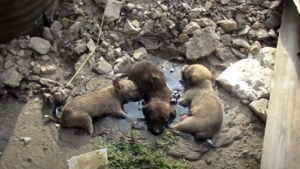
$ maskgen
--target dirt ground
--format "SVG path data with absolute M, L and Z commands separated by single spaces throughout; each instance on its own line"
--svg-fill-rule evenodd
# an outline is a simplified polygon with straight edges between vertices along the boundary
M 23 63 L 22 68 L 29 73 L 30 61 L 35 60 L 41 65 L 57 65 L 55 73 L 51 74 L 41 75 L 42 78 L 51 79 L 55 81 L 42 83 L 40 79 L 36 80 L 31 76 L 23 80 L 17 89 L 4 88 L 0 89 L 0 168 L 7 169 L 28 169 L 50 169 L 57 168 L 61 169 L 68 168 L 66 160 L 74 156 L 93 150 L 92 140 L 100 136 L 110 139 L 117 140 L 129 140 L 131 128 L 129 126 L 132 121 L 141 114 L 134 115 L 129 121 L 116 119 L 109 117 L 98 120 L 94 123 L 95 129 L 93 136 L 89 136 L 80 129 L 61 129 L 51 122 L 46 122 L 43 116 L 52 113 L 54 107 L 44 104 L 40 88 L 47 88 L 54 84 L 62 85 L 67 83 L 75 73 L 74 66 L 78 59 L 78 57 L 73 58 L 63 52 L 50 55 L 47 61 L 30 57 L 23 58 Z M 190 168 L 235 169 L 257 169 L 260 165 L 264 131 L 264 123 L 251 111 L 249 107 L 241 102 L 234 96 L 225 91 L 216 84 L 215 88 L 222 103 L 224 108 L 224 120 L 222 130 L 213 141 L 214 143 L 214 148 L 207 148 L 204 143 L 198 144 L 191 140 L 181 139 L 167 152 L 170 156 L 184 158 L 192 160 Z M 86 68 L 75 78 L 71 92 L 73 96 L 103 88 L 111 84 L 111 80 L 102 75 L 98 75 Z M 168 74 L 169 78 L 178 80 L 179 70 L 185 64 L 181 63 L 170 62 L 160 57 L 165 54 L 155 51 L 149 53 L 149 59 L 161 65 L 166 68 L 175 68 L 175 75 Z M 221 61 L 215 57 L 210 57 L 199 61 L 199 62 L 210 68 L 214 73 L 216 78 L 230 63 L 237 61 L 234 57 L 225 61 Z M 158 138 L 144 131 L 144 137 L 150 140 L 154 140 Z M 27 144 L 20 140 L 25 137 L 30 137 L 31 141 Z M 129 115 L 133 107 L 125 105 L 125 109 Z M 4 67 L 0 64 L 0 72 L 4 72 Z M 11 44 L 7 46 L 13 49 L 15 44 Z M 184 109 L 179 109 L 178 114 L 186 110 Z M 142 1 L 148 5 L 152 2 Z M 11 59 L 16 62 L 16 58 Z M 65 13 L 62 9 L 61 13 Z

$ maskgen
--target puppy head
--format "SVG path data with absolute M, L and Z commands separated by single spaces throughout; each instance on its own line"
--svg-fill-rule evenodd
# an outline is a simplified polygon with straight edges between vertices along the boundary
M 134 100 L 132 101 L 139 100 L 141 98 L 141 94 L 138 89 L 138 88 L 134 82 L 130 80 L 121 80 L 115 79 L 117 80 L 113 80 L 113 86 L 118 96 L 124 101 L 125 101 Z
M 181 71 L 182 77 L 181 83 L 182 81 L 183 85 L 191 87 L 199 84 L 204 80 L 210 80 L 212 79 L 212 75 L 210 71 L 204 66 L 200 64 L 195 64 L 191 65 L 185 65 L 182 69 Z
M 142 110 L 145 117 L 146 122 L 148 127 L 148 129 L 151 133 L 155 135 L 159 135 L 162 134 L 165 129 L 168 125 L 176 116 L 176 109 L 169 103 L 163 101 L 157 100 L 152 100 L 143 106 Z

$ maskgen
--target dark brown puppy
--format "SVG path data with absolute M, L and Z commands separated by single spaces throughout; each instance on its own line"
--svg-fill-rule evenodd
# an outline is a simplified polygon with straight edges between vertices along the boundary
M 89 93 L 84 94 L 75 98 L 69 102 L 63 107 L 62 111 L 62 115 L 60 119 L 60 123 L 61 127 L 81 127 L 90 134 L 93 134 L 93 129 L 92 118 L 96 117 L 99 118 L 108 115 L 112 115 L 116 117 L 125 118 L 126 114 L 122 108 L 122 103 L 131 100 L 140 99 L 141 96 L 137 87 L 133 81 L 127 80 L 114 80 L 113 85 L 101 90 Z M 58 122 L 52 117 L 46 114 L 45 118 L 48 118 L 53 121 Z
M 189 106 L 189 116 L 171 127 L 172 130 L 190 133 L 197 139 L 211 139 L 220 129 L 222 124 L 223 118 L 223 112 L 222 107 L 214 90 L 212 87 L 211 77 L 207 68 L 201 65 L 195 64 L 196 65 L 189 66 L 189 68 L 182 69 L 182 74 L 187 77 L 186 82 L 193 87 L 188 88 L 183 97 L 178 100 L 178 104 L 185 106 Z
M 141 61 L 135 63 L 131 68 L 128 74 L 128 79 L 134 81 L 138 87 L 140 92 L 144 95 L 144 98 L 146 103 L 142 108 L 148 128 L 151 133 L 155 135 L 159 135 L 162 133 L 172 119 L 173 120 L 176 116 L 176 110 L 171 103 L 170 93 L 170 89 L 168 88 L 163 70 L 157 65 L 149 61 Z

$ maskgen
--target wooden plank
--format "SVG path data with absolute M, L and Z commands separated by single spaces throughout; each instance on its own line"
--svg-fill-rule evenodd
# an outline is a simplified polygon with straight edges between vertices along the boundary
M 300 66 L 297 54 L 300 49 L 300 45 L 299 41 L 300 35 L 300 17 L 294 2 L 290 0 L 286 0 L 285 3 L 280 31 L 276 53 L 274 76 L 271 92 L 269 104 L 268 114 L 265 133 L 262 154 L 261 169 L 300 169 L 300 91 L 299 87 L 300 75 Z
M 299 14 L 300 12 L 300 0 L 293 0 L 297 8 L 298 12 Z

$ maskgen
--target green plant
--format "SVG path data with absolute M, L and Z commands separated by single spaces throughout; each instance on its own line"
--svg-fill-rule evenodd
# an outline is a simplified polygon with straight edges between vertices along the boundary
M 94 141 L 93 143 L 96 149 L 104 148 L 108 148 L 109 168 L 116 169 L 175 169 L 184 169 L 188 167 L 188 162 L 184 160 L 172 160 L 171 158 L 167 157 L 165 153 L 163 152 L 161 148 L 157 148 L 156 146 L 152 146 L 147 143 L 143 143 L 136 138 L 138 134 L 134 131 L 132 134 L 132 142 L 127 144 L 123 143 L 117 143 L 112 141 L 102 140 L 98 141 Z M 169 134 L 160 140 L 159 146 L 175 144 L 172 139 L 173 135 Z

